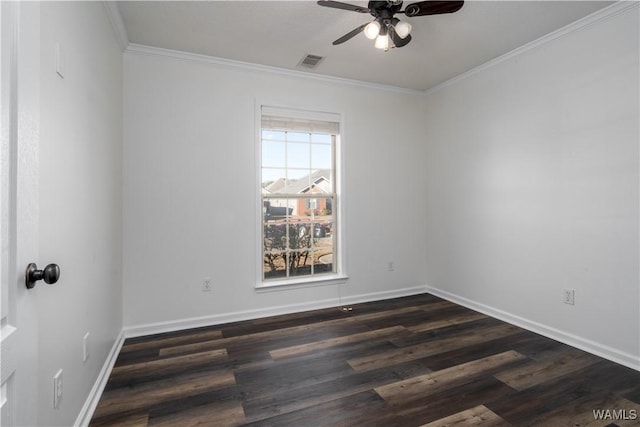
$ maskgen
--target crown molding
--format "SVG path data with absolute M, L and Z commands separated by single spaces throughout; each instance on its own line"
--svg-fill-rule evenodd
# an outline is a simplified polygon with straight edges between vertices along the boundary
M 524 53 L 542 46 L 555 40 L 606 20 L 635 8 L 637 9 L 639 4 L 638 0 L 626 0 L 617 2 L 612 5 L 597 11 L 587 16 L 515 49 L 483 64 L 469 70 L 422 92 L 427 96 L 460 82 L 490 68 L 500 64 Z
M 236 69 L 253 72 L 265 73 L 332 84 L 391 92 L 402 94 L 423 96 L 424 91 L 351 79 L 311 73 L 307 72 L 276 67 L 240 61 L 194 53 L 131 43 L 130 42 L 125 50 L 125 54 L 143 55 L 164 57 L 193 62 L 208 64 L 230 69 Z
M 125 51 L 129 43 L 128 34 L 121 15 L 119 10 L 115 1 L 102 1 L 117 39 L 119 45 L 122 51 Z

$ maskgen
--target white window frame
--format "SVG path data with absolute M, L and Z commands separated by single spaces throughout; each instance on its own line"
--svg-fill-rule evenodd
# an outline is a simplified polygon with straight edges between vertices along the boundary
M 256 185 L 256 275 L 255 288 L 258 292 L 322 285 L 331 285 L 344 283 L 348 278 L 345 271 L 346 247 L 344 240 L 344 184 L 342 167 L 344 157 L 343 146 L 344 122 L 342 113 L 333 113 L 283 106 L 277 106 L 271 103 L 262 103 L 256 102 L 255 127 L 256 155 L 255 159 Z M 335 227 L 334 247 L 335 259 L 334 272 L 309 276 L 295 276 L 284 279 L 264 279 L 263 236 L 262 169 L 262 121 L 263 109 L 269 110 L 270 115 L 276 114 L 285 117 L 314 120 L 333 121 L 339 123 L 339 132 L 336 139 L 334 148 L 333 173 L 335 181 L 335 197 L 334 206 L 332 210 Z

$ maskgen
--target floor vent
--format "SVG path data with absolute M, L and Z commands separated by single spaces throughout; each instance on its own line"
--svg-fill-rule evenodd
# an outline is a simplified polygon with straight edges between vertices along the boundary
M 316 55 L 310 54 L 306 54 L 298 64 L 298 66 L 308 68 L 315 68 L 324 58 L 324 57 Z

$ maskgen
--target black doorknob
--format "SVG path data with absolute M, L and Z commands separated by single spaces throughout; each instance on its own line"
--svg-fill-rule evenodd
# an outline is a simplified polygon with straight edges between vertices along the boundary
M 45 267 L 44 270 L 38 270 L 36 263 L 30 263 L 27 267 L 25 274 L 25 280 L 27 289 L 32 289 L 36 284 L 37 280 L 44 280 L 45 283 L 49 284 L 53 284 L 57 282 L 59 278 L 60 274 L 60 267 L 56 264 L 50 264 Z

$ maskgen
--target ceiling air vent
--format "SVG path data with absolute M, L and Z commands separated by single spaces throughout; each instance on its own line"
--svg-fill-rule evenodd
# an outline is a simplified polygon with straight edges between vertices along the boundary
M 316 67 L 324 58 L 324 57 L 316 55 L 310 54 L 306 54 L 298 64 L 299 67 L 309 68 L 311 69 Z

